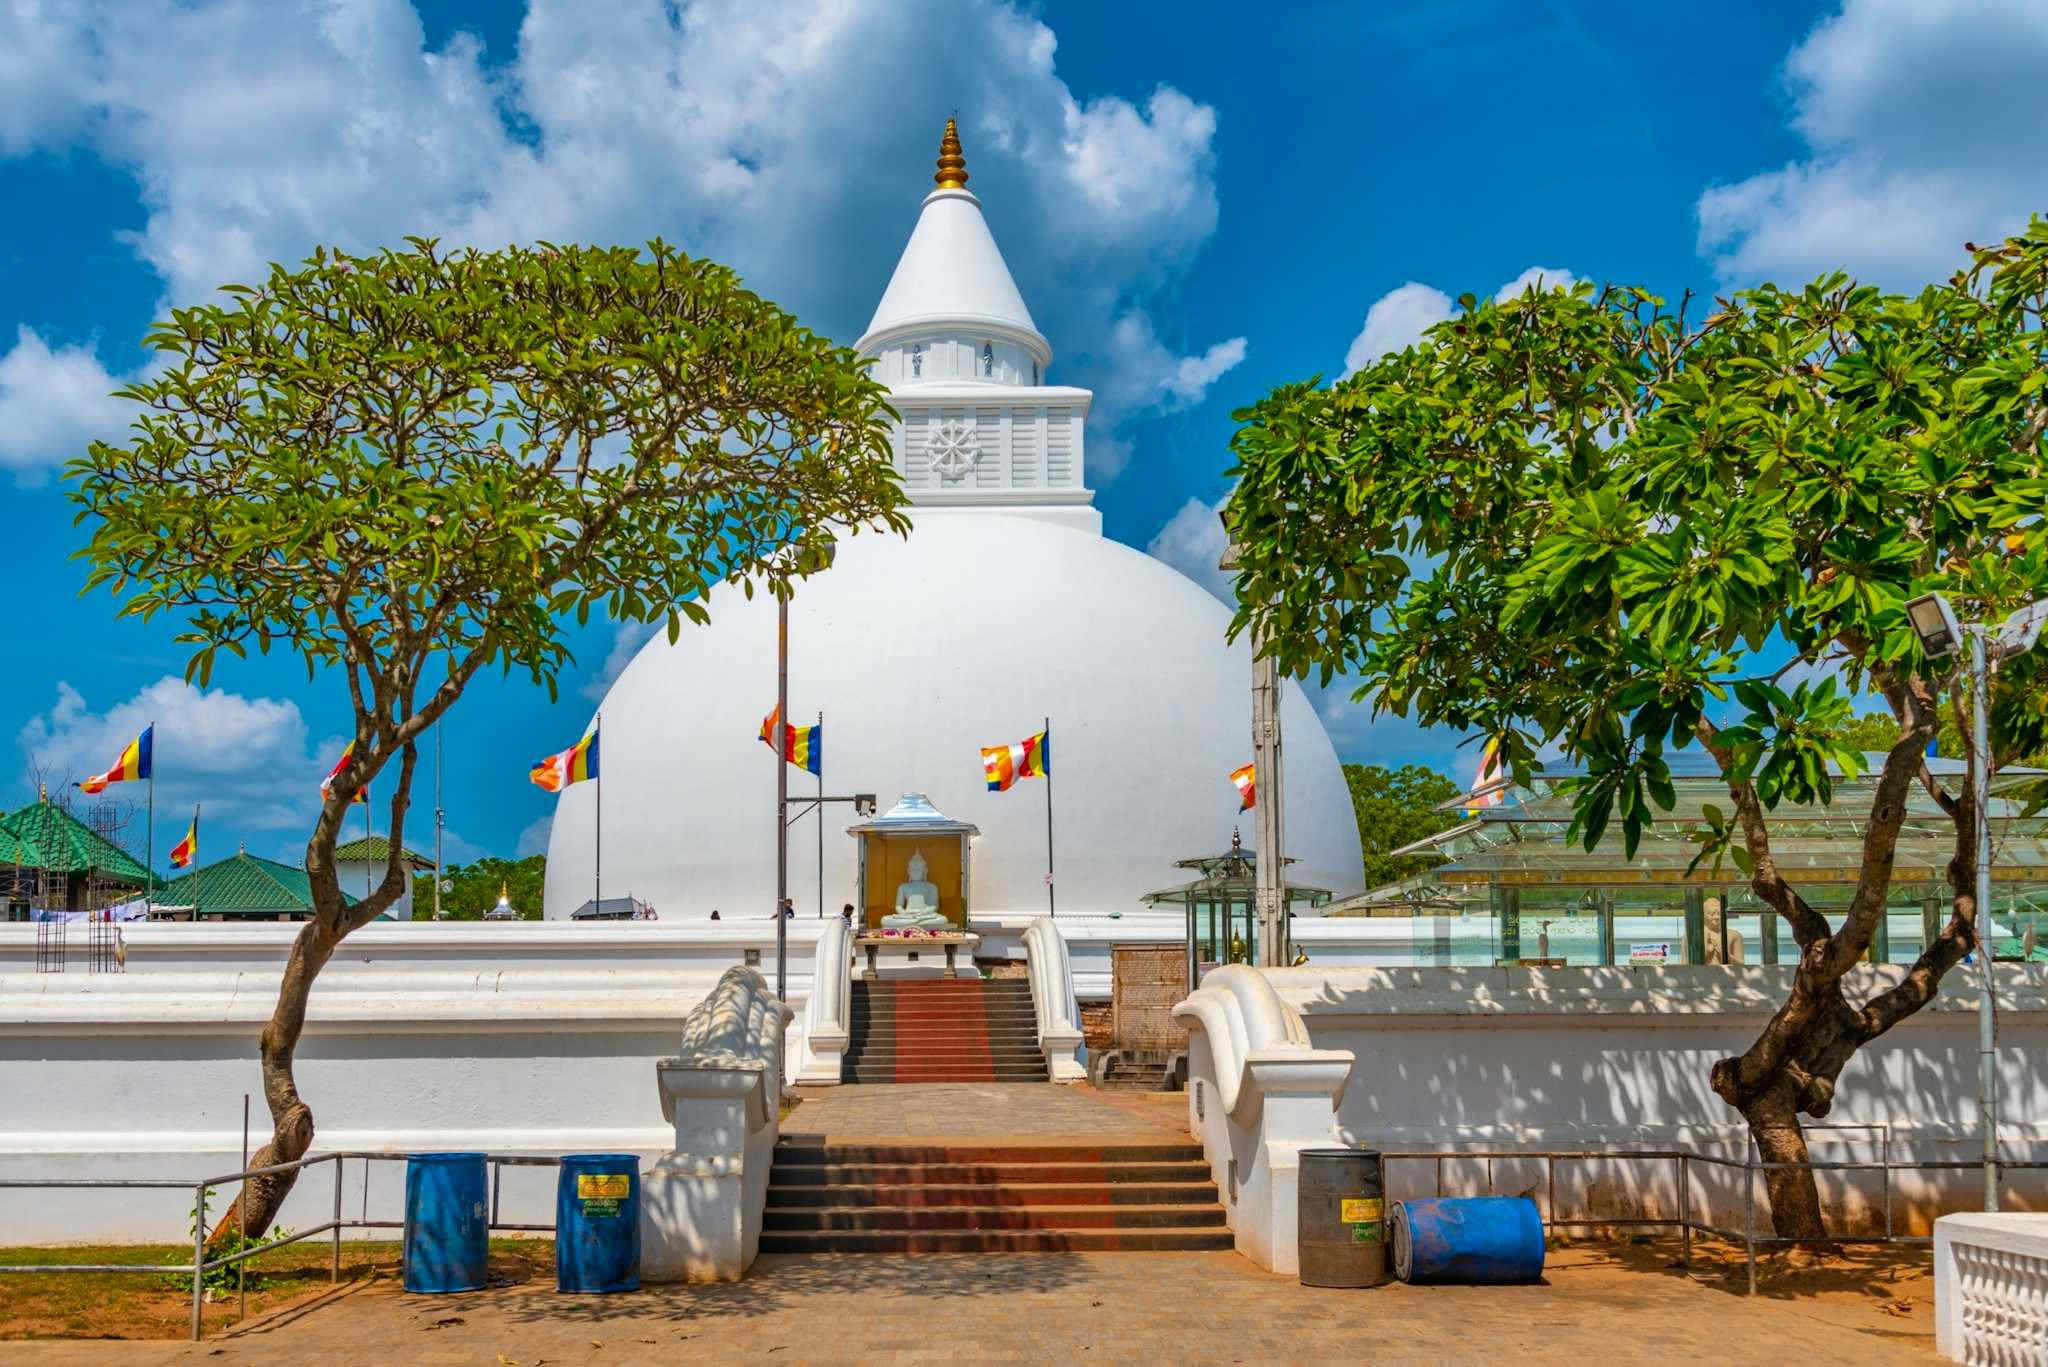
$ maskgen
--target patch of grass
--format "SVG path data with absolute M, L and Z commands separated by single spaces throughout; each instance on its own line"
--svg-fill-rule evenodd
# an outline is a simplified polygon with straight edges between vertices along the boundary
M 0 1339 L 84 1338 L 183 1339 L 189 1334 L 190 1277 L 158 1273 L 0 1273 Z M 319 1237 L 250 1258 L 248 1313 L 254 1316 L 329 1286 L 331 1243 Z M 0 1247 L 0 1266 L 43 1264 L 172 1264 L 190 1261 L 191 1245 L 78 1245 L 55 1248 Z M 553 1270 L 552 1240 L 494 1239 L 491 1243 L 493 1277 L 520 1280 Z M 341 1280 L 346 1283 L 374 1275 L 398 1276 L 401 1247 L 396 1241 L 342 1241 Z M 232 1289 L 201 1310 L 208 1333 L 238 1321 L 241 1299 Z

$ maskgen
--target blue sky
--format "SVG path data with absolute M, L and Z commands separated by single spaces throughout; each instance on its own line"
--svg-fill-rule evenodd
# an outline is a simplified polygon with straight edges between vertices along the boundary
M 976 190 L 1056 357 L 1052 378 L 1098 391 L 1089 467 L 1109 532 L 1211 583 L 1231 410 L 1269 389 L 1405 343 L 1463 291 L 1492 292 L 1532 271 L 1711 291 L 1841 267 L 1903 287 L 1952 270 L 1964 239 L 1997 237 L 2048 203 L 2048 7 L 2031 0 L 1864 0 L 1676 6 L 1538 3 L 1224 5 L 691 3 L 284 3 L 136 0 L 116 6 L 0 8 L 0 457 L 0 483 L 12 560 L 13 665 L 0 679 L 0 799 L 25 799 L 39 770 L 61 781 L 107 765 L 142 719 L 158 723 L 160 858 L 193 800 L 208 803 L 207 856 L 235 843 L 295 858 L 348 714 L 338 687 L 285 658 L 226 664 L 205 694 L 184 685 L 171 627 L 117 622 L 108 596 L 79 597 L 78 530 L 53 472 L 91 436 L 117 434 L 126 420 L 106 391 L 147 363 L 138 341 L 158 313 L 325 241 L 359 251 L 419 231 L 463 241 L 668 239 L 736 266 L 751 284 L 842 341 L 859 335 L 913 221 L 944 117 L 957 109 Z M 447 724 L 445 787 L 451 859 L 532 848 L 552 801 L 519 779 L 530 759 L 573 738 L 633 642 L 600 623 L 581 633 L 559 703 L 523 683 L 478 682 Z M 1371 718 L 1337 689 L 1322 704 L 1344 758 L 1470 767 L 1457 739 Z M 411 844 L 430 839 L 429 800 L 416 802 Z

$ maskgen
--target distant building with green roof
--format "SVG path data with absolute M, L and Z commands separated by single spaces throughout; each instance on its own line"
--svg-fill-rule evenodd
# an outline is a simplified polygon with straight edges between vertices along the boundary
M 40 800 L 0 817 L 0 882 L 6 882 L 6 920 L 29 920 L 34 909 L 77 912 L 131 899 L 146 890 L 151 878 L 143 864 L 119 845 L 99 834 L 59 804 Z
M 156 918 L 163 919 L 273 921 L 306 919 L 313 912 L 309 877 L 304 868 L 252 855 L 243 851 L 165 883 L 156 894 Z M 351 905 L 360 900 L 343 891 L 344 897 Z
M 387 870 L 391 846 L 386 837 L 371 835 L 339 844 L 335 851 L 336 868 L 343 888 L 364 897 L 382 881 Z M 401 854 L 406 867 L 406 884 L 404 890 L 382 919 L 409 920 L 414 916 L 414 873 L 432 869 L 434 865 L 432 860 L 408 848 L 401 847 Z

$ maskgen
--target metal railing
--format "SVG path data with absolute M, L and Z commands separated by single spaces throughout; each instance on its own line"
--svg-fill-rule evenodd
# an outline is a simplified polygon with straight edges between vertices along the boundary
M 1581 1228 L 1656 1228 L 1679 1233 L 1683 1266 L 1692 1267 L 1692 1241 L 1695 1234 L 1721 1238 L 1744 1248 L 1748 1295 L 1757 1292 L 1757 1249 L 1778 1246 L 1823 1244 L 1932 1245 L 1933 1236 L 1897 1233 L 1894 1224 L 1892 1173 L 1946 1171 L 1981 1173 L 1983 1160 L 1894 1160 L 1890 1154 L 1890 1135 L 1882 1132 L 1880 1157 L 1875 1161 L 1812 1161 L 1792 1163 L 1762 1161 L 1752 1150 L 1742 1160 L 1684 1149 L 1528 1150 L 1458 1150 L 1382 1151 L 1383 1162 L 1433 1162 L 1436 1196 L 1445 1193 L 1445 1163 L 1486 1160 L 1486 1194 L 1494 1195 L 1496 1160 L 1544 1163 L 1544 1199 L 1538 1211 L 1545 1230 Z M 1757 1175 L 1791 1170 L 1877 1173 L 1880 1186 L 1881 1230 L 1874 1232 L 1797 1237 L 1758 1232 Z M 1618 1215 L 1558 1218 L 1556 1202 L 1556 1167 L 1560 1163 L 1670 1164 L 1679 1208 L 1674 1215 Z M 1734 1230 L 1711 1222 L 1711 1206 L 1698 1218 L 1694 1218 L 1693 1171 L 1698 1165 L 1742 1173 L 1743 1228 Z M 2009 1172 L 2048 1170 L 2048 1160 L 1999 1161 L 2000 1177 Z
M 369 1218 L 370 1163 L 408 1161 L 409 1154 L 367 1151 L 335 1151 L 204 1179 L 0 1179 L 0 1189 L 188 1190 L 193 1193 L 193 1254 L 191 1262 L 171 1264 L 0 1264 L 0 1274 L 126 1273 L 188 1275 L 192 1278 L 191 1339 L 199 1342 L 203 1335 L 202 1313 L 206 1274 L 283 1247 L 325 1235 L 331 1236 L 330 1283 L 340 1282 L 342 1231 L 354 1229 L 404 1229 L 404 1220 Z M 207 1198 L 212 1189 L 267 1175 L 308 1170 L 331 1162 L 334 1176 L 331 1218 L 318 1224 L 210 1258 L 205 1251 L 208 1239 Z M 501 1220 L 502 1170 L 506 1167 L 560 1167 L 559 1157 L 485 1154 L 489 1177 L 489 1231 L 555 1232 L 554 1224 L 513 1223 Z M 344 1164 L 351 1159 L 363 1161 L 362 1204 L 356 1217 L 343 1216 Z

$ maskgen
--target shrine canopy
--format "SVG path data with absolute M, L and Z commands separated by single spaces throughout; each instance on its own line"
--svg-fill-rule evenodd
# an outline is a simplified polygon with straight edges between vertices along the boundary
M 1242 846 L 1240 835 L 1234 831 L 1229 850 L 1175 861 L 1177 867 L 1198 871 L 1196 880 L 1148 893 L 1142 900 L 1150 907 L 1178 907 L 1184 912 L 1190 992 L 1206 966 L 1227 962 L 1249 962 L 1249 947 L 1256 945 L 1256 853 Z M 1327 890 L 1288 881 L 1283 883 L 1283 902 L 1289 916 L 1285 926 L 1290 932 L 1292 915 L 1328 904 L 1332 894 Z M 1284 941 L 1291 948 L 1291 932 Z M 1296 861 L 1286 858 L 1283 867 Z
M 954 928 L 965 930 L 969 917 L 971 840 L 980 834 L 976 825 L 947 817 L 922 793 L 907 793 L 882 815 L 847 828 L 858 843 L 861 929 L 878 929 L 885 918 L 896 912 L 904 891 L 928 883 L 936 888 L 938 913 Z M 912 878 L 913 861 L 923 865 L 924 877 Z

